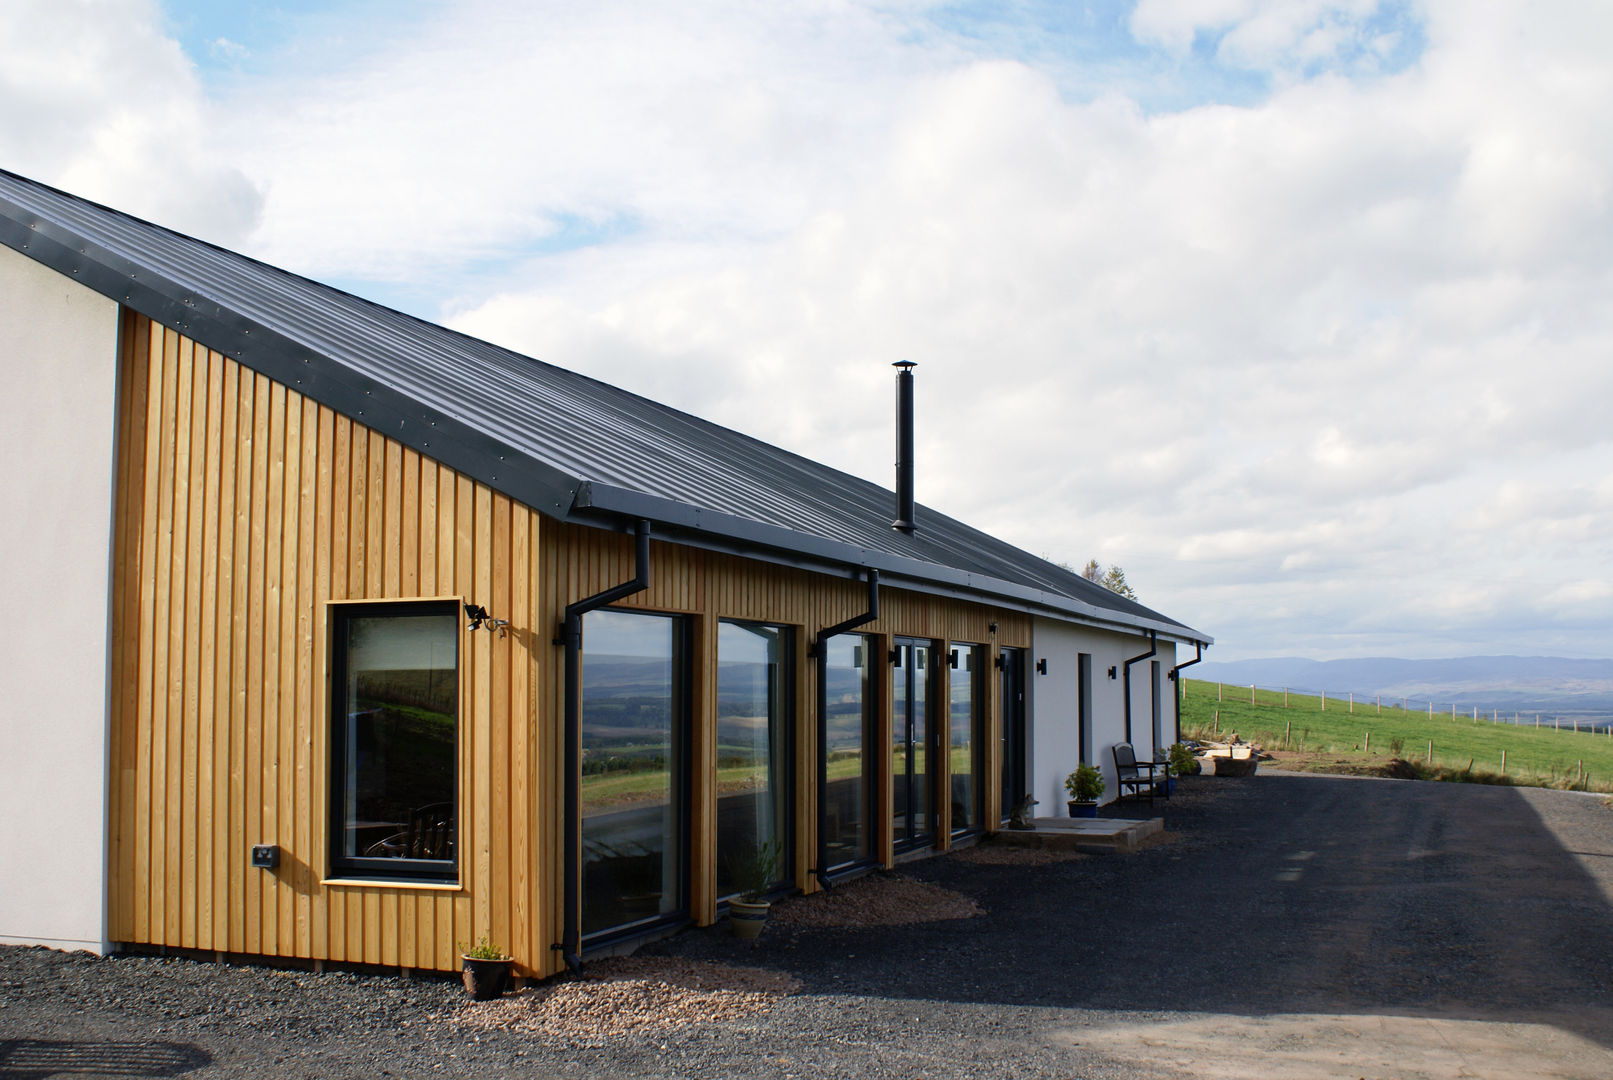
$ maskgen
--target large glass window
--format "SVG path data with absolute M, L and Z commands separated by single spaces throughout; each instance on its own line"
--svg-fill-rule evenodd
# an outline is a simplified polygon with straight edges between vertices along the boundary
M 896 851 L 906 851 L 929 845 L 933 834 L 931 756 L 929 714 L 934 646 L 927 642 L 909 639 L 898 639 L 892 694 L 893 727 L 892 731 L 893 837 Z
M 717 895 L 728 896 L 738 892 L 735 868 L 765 849 L 776 857 L 781 881 L 789 863 L 790 730 L 789 631 L 775 626 L 724 620 L 719 624 L 717 692 Z
M 978 830 L 981 826 L 982 775 L 981 766 L 984 744 L 984 711 L 982 701 L 987 650 L 979 646 L 955 644 L 951 656 L 954 666 L 950 673 L 949 694 L 949 757 L 951 800 L 951 824 L 954 834 Z
M 871 675 L 873 650 L 866 635 L 845 634 L 830 638 L 825 645 L 827 699 L 823 704 L 827 728 L 826 783 L 820 797 L 824 799 L 825 843 L 829 870 L 872 858 L 872 805 L 874 786 L 873 728 L 875 716 Z
M 619 930 L 686 911 L 684 766 L 686 721 L 684 621 L 674 617 L 602 609 L 585 615 L 581 670 L 581 801 L 583 860 L 583 933 L 587 935 Z
M 332 869 L 338 872 L 425 878 L 454 878 L 456 871 L 457 821 L 458 605 L 451 603 L 341 605 L 334 609 L 332 741 Z

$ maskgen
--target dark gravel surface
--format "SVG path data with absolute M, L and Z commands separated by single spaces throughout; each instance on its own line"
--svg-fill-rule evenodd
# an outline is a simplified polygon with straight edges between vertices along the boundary
M 763 1015 L 579 1045 L 528 1034 L 472 1031 L 458 1022 L 464 991 L 450 980 L 276 970 L 171 958 L 94 956 L 0 947 L 0 1076 L 368 1076 L 1155 1077 L 1201 1075 L 1192 1062 L 1165 1067 L 1113 1052 L 1098 1035 L 1124 1026 L 1199 1023 L 1221 1029 L 1285 1014 L 1429 1018 L 1492 1024 L 1504 1039 L 1524 1019 L 1600 1054 L 1613 1048 L 1613 811 L 1604 799 L 1550 791 L 1264 773 L 1250 780 L 1186 778 L 1173 801 L 1155 804 L 1178 840 L 1129 856 L 1102 856 L 1036 867 L 991 866 L 945 857 L 907 864 L 899 871 L 972 897 L 989 912 L 983 918 L 862 930 L 771 930 L 754 946 L 715 930 L 687 932 L 645 952 L 782 970 L 797 976 L 803 989 Z

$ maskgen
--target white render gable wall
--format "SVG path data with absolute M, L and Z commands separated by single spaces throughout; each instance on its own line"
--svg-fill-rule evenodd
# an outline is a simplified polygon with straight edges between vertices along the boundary
M 1028 736 L 1030 751 L 1027 782 L 1031 794 L 1039 800 L 1038 816 L 1062 816 L 1066 813 L 1064 780 L 1082 758 L 1079 737 L 1079 670 L 1081 653 L 1091 656 L 1091 723 L 1087 760 L 1102 771 L 1107 786 L 1100 802 L 1111 802 L 1119 795 L 1112 746 L 1125 740 L 1124 661 L 1149 651 L 1147 634 L 1126 634 L 1038 617 L 1033 623 L 1033 644 L 1026 678 L 1030 686 Z M 1175 717 L 1169 673 L 1176 661 L 1174 644 L 1160 640 L 1155 657 L 1135 663 L 1131 668 L 1132 743 L 1140 760 L 1149 758 L 1155 751 L 1153 662 L 1158 662 L 1159 746 L 1168 746 L 1174 741 Z M 1046 660 L 1047 674 L 1037 674 L 1037 665 Z M 1109 668 L 1115 668 L 1115 678 L 1109 679 Z
M 106 912 L 109 628 L 119 312 L 116 303 L 10 249 L 0 245 L 0 507 L 0 744 L 0 900 L 0 941 L 106 951 Z

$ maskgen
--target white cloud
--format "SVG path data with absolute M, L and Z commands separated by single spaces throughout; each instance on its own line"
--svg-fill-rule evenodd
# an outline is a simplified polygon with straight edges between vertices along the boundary
M 1140 41 L 1184 57 L 1203 33 L 1222 64 L 1271 79 L 1261 100 L 1154 112 L 1118 91 L 1071 100 L 1066 60 L 976 54 L 899 4 L 507 6 L 481 3 L 265 58 L 203 97 L 184 58 L 150 31 L 147 7 L 113 30 L 146 34 L 129 144 L 114 153 L 0 120 L 0 147 L 25 147 L 47 179 L 133 210 L 173 196 L 147 178 L 182 144 L 175 191 L 227 209 L 236 166 L 265 197 L 250 253 L 320 277 L 409 283 L 427 291 L 455 326 L 669 402 L 885 483 L 890 475 L 891 360 L 919 360 L 920 499 L 1063 562 L 1121 563 L 1146 601 L 1219 637 L 1219 655 L 1585 651 L 1607 635 L 1605 538 L 1613 524 L 1613 449 L 1605 403 L 1613 398 L 1613 130 L 1601 116 L 1613 94 L 1613 7 L 1562 2 L 1529 6 L 1433 0 L 1409 8 L 1368 0 L 1142 0 L 1129 22 Z M 116 132 L 125 73 L 54 80 L 36 71 L 4 94 L 45 94 L 56 120 Z
M 151 0 L 10 0 L 0 7 L 0 162 L 8 169 L 225 245 L 242 245 L 257 220 L 260 196 L 244 173 L 220 160 L 213 151 L 215 123 L 188 61 L 176 43 L 156 29 L 158 13 Z

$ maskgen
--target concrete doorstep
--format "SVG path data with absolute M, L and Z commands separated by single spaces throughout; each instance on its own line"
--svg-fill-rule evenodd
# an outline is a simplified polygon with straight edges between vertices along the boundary
M 1081 850 L 1102 853 L 1133 853 L 1143 839 L 1163 831 L 1163 818 L 1135 819 L 1037 817 L 1033 820 L 1034 830 L 1015 830 L 1005 828 L 995 834 L 994 842 L 1009 846 L 1058 850 Z

